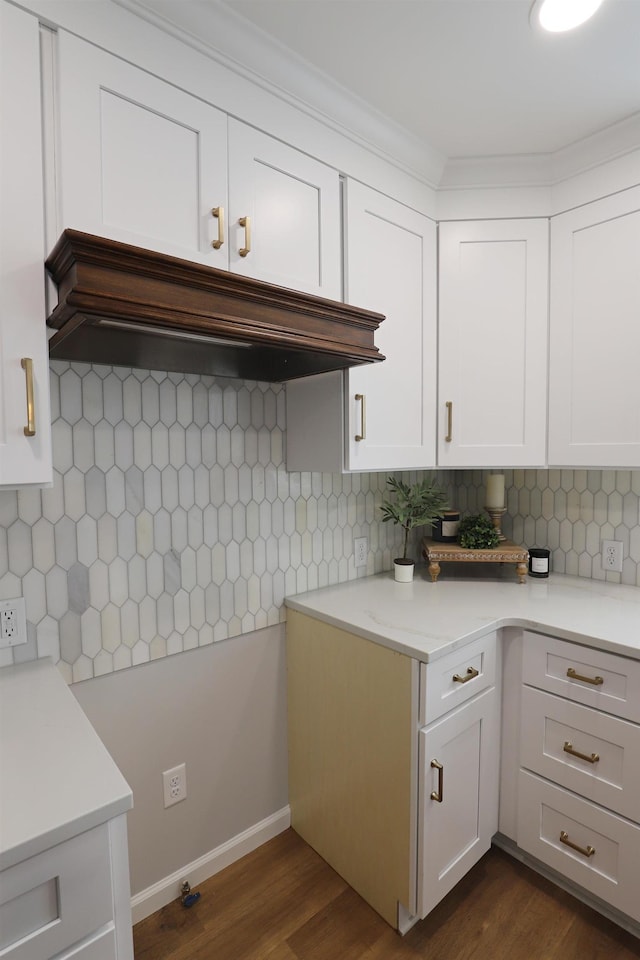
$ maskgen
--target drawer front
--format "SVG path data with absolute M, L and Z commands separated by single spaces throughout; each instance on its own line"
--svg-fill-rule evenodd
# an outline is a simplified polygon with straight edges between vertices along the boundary
M 523 647 L 523 679 L 525 683 L 635 722 L 640 722 L 640 661 L 630 659 L 548 636 L 525 631 Z
M 638 863 L 640 859 L 640 827 L 528 772 L 520 771 L 517 842 L 522 849 L 561 874 L 635 920 L 640 921 L 640 898 L 638 894 Z
M 47 960 L 113 920 L 108 827 L 104 824 L 47 850 L 0 873 L 0 960 Z
M 420 724 L 426 725 L 495 684 L 497 635 L 493 633 L 472 642 L 449 654 L 428 664 L 421 664 L 420 699 Z
M 628 722 L 536 689 L 524 686 L 522 696 L 520 737 L 521 765 L 633 820 L 640 820 L 640 727 Z

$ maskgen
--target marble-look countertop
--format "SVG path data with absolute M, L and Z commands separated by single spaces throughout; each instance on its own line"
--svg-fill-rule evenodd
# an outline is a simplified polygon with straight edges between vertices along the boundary
M 425 662 L 434 660 L 474 639 L 498 628 L 515 626 L 549 634 L 640 660 L 640 588 L 551 573 L 548 579 L 527 578 L 524 584 L 517 583 L 511 570 L 509 576 L 459 578 L 445 572 L 444 568 L 438 583 L 431 583 L 426 573 L 419 572 L 411 584 L 395 583 L 392 572 L 377 575 L 288 597 L 284 600 L 288 608 L 302 612 Z
M 0 871 L 125 812 L 132 807 L 132 793 L 130 788 L 52 661 L 48 658 L 0 669 L 0 775 L 2 783 L 0 802 Z

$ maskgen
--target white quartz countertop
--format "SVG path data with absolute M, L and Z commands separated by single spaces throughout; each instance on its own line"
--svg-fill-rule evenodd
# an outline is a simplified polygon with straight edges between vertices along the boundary
M 59 672 L 49 658 L 0 669 L 0 869 L 4 869 L 132 808 L 132 792 Z
M 459 579 L 447 576 L 443 574 L 437 583 L 431 583 L 426 573 L 418 574 L 411 584 L 395 583 L 392 572 L 315 590 L 286 598 L 286 606 L 426 662 L 431 661 L 497 628 L 516 625 L 640 660 L 640 588 L 611 584 L 575 577 L 553 574 L 547 579 L 528 578 L 524 584 L 517 583 L 515 577 L 490 579 Z

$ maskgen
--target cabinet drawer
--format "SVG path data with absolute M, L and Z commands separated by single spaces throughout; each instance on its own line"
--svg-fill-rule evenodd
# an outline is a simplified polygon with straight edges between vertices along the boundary
M 548 636 L 525 631 L 523 647 L 523 679 L 525 683 L 636 722 L 640 722 L 640 661 L 630 659 Z
M 636 920 L 640 920 L 637 865 L 640 859 L 640 827 L 528 772 L 521 770 L 519 780 L 517 843 L 524 850 L 612 906 Z
M 111 921 L 113 916 L 108 830 L 106 823 L 0 872 L 0 957 L 4 960 L 47 960 Z
M 495 684 L 497 635 L 492 633 L 428 664 L 421 664 L 420 697 L 420 724 L 425 725 Z
M 532 688 L 524 687 L 522 697 L 521 730 L 521 762 L 523 766 L 633 820 L 640 820 L 640 803 L 638 796 L 640 781 L 640 727 L 628 722 Z

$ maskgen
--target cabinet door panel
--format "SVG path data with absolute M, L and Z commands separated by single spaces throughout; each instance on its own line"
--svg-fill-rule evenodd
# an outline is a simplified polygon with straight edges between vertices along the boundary
M 44 269 L 44 239 L 39 40 L 37 19 L 4 2 L 0 7 L 0 115 L 2 119 L 0 176 L 0 485 L 15 487 L 25 484 L 48 484 L 52 477 L 48 352 L 45 324 Z M 27 408 L 26 372 L 22 366 L 23 357 L 33 360 L 35 435 L 24 435 L 28 419 Z
M 226 206 L 226 116 L 214 108 L 131 65 L 61 31 L 59 101 L 60 125 L 60 229 L 70 227 L 224 268 L 228 264 L 227 243 L 215 251 L 211 244 L 218 227 L 212 215 L 212 207 Z
M 497 831 L 499 746 L 498 737 L 498 700 L 493 687 L 473 701 L 459 708 L 420 732 L 419 865 L 418 899 L 420 916 L 424 917 L 453 887 L 490 847 L 492 835 Z M 441 802 L 432 795 L 442 788 Z M 442 764 L 442 771 L 431 764 Z
M 438 458 L 440 466 L 542 465 L 546 458 L 547 276 L 548 226 L 546 219 L 464 223 L 441 223 L 439 229 L 440 285 L 439 302 L 439 424 Z M 449 437 L 446 402 L 452 403 L 452 431 Z
M 335 170 L 304 154 L 238 121 L 229 120 L 229 142 L 230 266 L 233 271 L 276 284 L 337 300 L 341 294 L 339 176 Z M 247 238 L 246 227 L 238 221 L 250 217 L 250 251 L 243 257 L 239 251 L 246 248 Z
M 347 455 L 349 470 L 426 468 L 434 465 L 435 457 L 435 423 L 436 343 L 435 296 L 436 230 L 433 222 L 398 203 L 358 183 L 349 181 L 346 188 L 346 300 L 355 305 L 371 308 L 383 313 L 385 318 L 376 335 L 376 344 L 386 358 L 382 363 L 353 368 L 347 374 L 348 400 L 346 406 L 348 429 Z M 364 395 L 366 406 L 365 440 L 355 441 L 363 422 L 362 401 L 356 399 L 356 394 Z
M 640 467 L 640 380 L 637 367 L 640 345 L 640 186 L 563 214 L 552 220 L 549 463 L 561 466 L 589 466 Z

